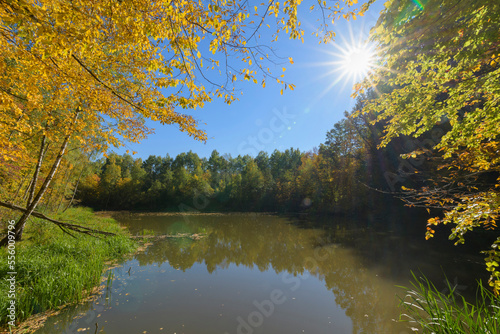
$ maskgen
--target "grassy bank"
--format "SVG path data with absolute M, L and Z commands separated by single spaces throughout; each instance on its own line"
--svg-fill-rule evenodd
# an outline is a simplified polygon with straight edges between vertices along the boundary
M 16 281 L 16 322 L 26 320 L 30 315 L 52 309 L 65 304 L 78 302 L 88 296 L 94 287 L 99 285 L 106 261 L 121 258 L 135 249 L 135 244 L 113 219 L 95 216 L 90 209 L 78 208 L 73 208 L 54 218 L 114 233 L 118 236 L 99 238 L 76 234 L 76 239 L 64 233 L 54 224 L 34 219 L 27 224 L 23 241 L 16 243 L 16 257 L 15 261 Z M 0 249 L 0 326 L 5 328 L 7 321 L 8 294 L 9 286 L 5 279 L 9 271 L 7 257 L 7 249 Z

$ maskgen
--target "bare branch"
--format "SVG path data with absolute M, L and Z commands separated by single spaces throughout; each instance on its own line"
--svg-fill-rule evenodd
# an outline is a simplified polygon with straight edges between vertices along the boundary
M 74 231 L 80 233 L 85 234 L 96 237 L 94 234 L 99 234 L 109 236 L 116 235 L 115 233 L 104 231 L 94 229 L 79 225 L 75 224 L 68 223 L 51 218 L 37 211 L 34 211 L 30 214 L 33 216 L 50 222 L 55 224 L 64 231 L 64 229 Z M 0 202 L 0 206 L 2 206 L 14 210 L 25 212 L 29 211 L 25 208 L 23 208 L 16 205 L 1 201 Z M 66 230 L 65 233 L 69 233 Z

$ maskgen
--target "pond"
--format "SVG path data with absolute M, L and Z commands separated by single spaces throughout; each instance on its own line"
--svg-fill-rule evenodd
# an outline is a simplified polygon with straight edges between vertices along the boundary
M 409 324 L 399 322 L 398 296 L 404 296 L 404 290 L 399 285 L 408 286 L 412 270 L 423 273 L 445 290 L 444 273 L 457 288 L 457 292 L 472 296 L 475 291 L 474 281 L 480 276 L 485 277 L 482 258 L 478 253 L 455 247 L 447 240 L 424 240 L 424 227 L 420 226 L 417 234 L 403 227 L 412 217 L 386 217 L 395 221 L 382 229 L 367 217 L 364 224 L 353 223 L 353 218 L 326 217 L 321 219 L 295 216 L 291 217 L 251 213 L 245 214 L 124 214 L 114 217 L 134 235 L 171 235 L 181 233 L 196 236 L 158 239 L 143 251 L 113 270 L 108 286 L 96 300 L 68 308 L 58 315 L 48 319 L 44 327 L 35 333 L 45 333 L 187 333 L 274 333 L 368 333 L 399 334 L 412 333 Z

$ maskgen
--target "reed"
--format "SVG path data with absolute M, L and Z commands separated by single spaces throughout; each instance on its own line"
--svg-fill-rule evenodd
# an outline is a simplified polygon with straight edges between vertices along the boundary
M 470 334 L 474 333 L 493 334 L 500 333 L 500 299 L 479 281 L 475 302 L 471 303 L 455 291 L 455 287 L 448 281 L 448 289 L 449 293 L 443 294 L 424 276 L 417 278 L 413 273 L 412 289 L 401 287 L 408 291 L 402 299 L 400 305 L 403 309 L 401 316 L 401 320 L 409 322 L 413 330 L 420 333 L 451 334 Z

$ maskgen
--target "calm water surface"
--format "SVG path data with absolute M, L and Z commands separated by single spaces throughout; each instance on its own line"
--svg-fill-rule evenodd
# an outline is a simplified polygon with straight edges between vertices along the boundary
M 399 315 L 397 294 L 402 296 L 404 291 L 396 285 L 408 285 L 411 270 L 420 270 L 445 289 L 443 271 L 456 285 L 461 293 L 473 295 L 476 276 L 484 271 L 481 257 L 462 252 L 447 241 L 423 241 L 423 229 L 419 236 L 396 228 L 382 230 L 368 224 L 363 227 L 354 226 L 349 220 L 329 217 L 321 221 L 256 214 L 161 215 L 129 214 L 115 217 L 134 234 L 146 234 L 203 233 L 207 236 L 197 241 L 187 238 L 170 238 L 157 241 L 130 260 L 113 270 L 114 278 L 111 285 L 95 301 L 67 309 L 60 315 L 50 318 L 37 333 L 187 333 L 277 333 L 368 333 L 399 334 L 412 333 L 407 325 L 395 321 Z

